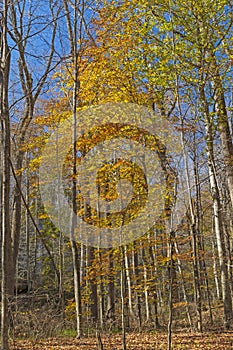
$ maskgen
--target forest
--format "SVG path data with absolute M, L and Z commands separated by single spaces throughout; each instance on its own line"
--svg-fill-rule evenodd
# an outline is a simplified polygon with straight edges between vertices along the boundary
M 1 350 L 82 349 L 90 350 L 209 349 L 233 349 L 233 57 L 233 0 L 0 0 L 0 199 L 0 204 Z

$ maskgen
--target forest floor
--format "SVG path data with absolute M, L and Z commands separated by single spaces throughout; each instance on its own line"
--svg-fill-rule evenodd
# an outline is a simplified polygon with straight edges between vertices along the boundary
M 233 349 L 233 332 L 224 332 L 214 333 L 210 332 L 206 333 L 188 333 L 186 332 L 174 333 L 172 337 L 172 350 L 181 350 L 186 349 L 191 350 L 195 349 L 228 350 Z M 52 338 L 45 340 L 20 340 L 12 341 L 11 346 L 11 350 L 89 350 L 94 350 L 98 349 L 97 345 L 96 338 L 82 338 L 81 340 L 69 338 Z M 126 335 L 127 345 L 127 350 L 167 350 L 167 335 L 164 333 L 156 333 L 152 334 L 144 333 L 131 333 Z M 117 334 L 117 335 L 102 336 L 103 350 L 121 350 L 122 348 L 121 335 Z

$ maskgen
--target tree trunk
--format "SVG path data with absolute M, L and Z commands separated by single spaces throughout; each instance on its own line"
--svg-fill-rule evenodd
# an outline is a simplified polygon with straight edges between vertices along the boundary
M 154 239 L 153 237 L 152 240 L 152 241 L 149 247 L 150 261 L 152 266 L 151 267 L 151 274 L 153 277 L 153 284 L 154 282 L 153 291 L 153 295 L 154 313 L 154 323 L 155 329 L 159 329 L 160 326 L 158 316 L 158 297 L 157 286 L 158 282 L 157 281 L 157 277 L 158 273 L 156 265 L 156 256 L 153 251 L 152 243 Z
M 214 70 L 214 74 L 213 85 L 214 93 L 215 109 L 217 117 L 218 125 L 221 141 L 223 157 L 225 165 L 228 187 L 231 201 L 232 209 L 233 207 L 233 146 L 228 117 L 222 82 L 220 76 L 219 69 L 216 62 L 215 56 L 213 61 Z
M 171 350 L 172 348 L 172 327 L 174 312 L 173 303 L 174 305 L 174 296 L 173 298 L 174 292 L 174 283 L 176 280 L 176 275 L 174 274 L 175 268 L 175 262 L 173 257 L 175 252 L 175 248 L 174 244 L 175 240 L 174 241 L 175 236 L 175 232 L 169 229 L 168 236 L 168 259 L 169 257 L 168 266 L 169 289 L 169 293 L 168 304 L 169 309 L 167 335 L 167 350 Z M 167 225 L 168 228 L 171 225 Z
M 125 315 L 125 270 L 124 253 L 124 249 L 125 248 L 121 247 L 121 275 L 120 286 L 121 304 L 121 318 L 122 336 L 122 350 L 127 350 L 126 339 L 126 334 Z
M 141 305 L 141 297 L 140 292 L 136 289 L 135 294 L 136 292 L 136 303 L 137 311 L 138 325 L 138 329 L 140 333 L 142 329 L 142 322 Z M 138 248 L 136 244 L 135 243 L 135 248 L 133 256 L 134 258 L 134 262 L 135 274 L 136 288 L 137 286 L 137 285 L 140 280 L 140 272 L 138 254 Z
M 131 281 L 130 268 L 130 264 L 129 257 L 127 251 L 127 246 L 124 246 L 125 261 L 126 277 L 127 286 L 128 292 L 128 298 L 129 312 L 132 317 L 134 317 L 133 307 L 132 300 L 132 294 Z
M 142 245 L 141 251 L 142 250 L 143 269 L 144 285 L 144 293 L 145 301 L 146 317 L 146 321 L 149 322 L 150 320 L 150 308 L 149 301 L 148 284 L 148 266 L 149 266 L 147 258 L 145 251 L 145 249 Z
M 91 322 L 94 324 L 96 324 L 98 320 L 98 305 L 97 286 L 96 280 L 93 276 L 93 275 L 88 278 L 88 281 L 90 289 L 90 304 L 91 318 Z M 92 267 L 94 259 L 94 255 L 95 249 L 92 247 L 87 247 L 87 264 L 90 270 Z
M 73 155 L 73 172 L 72 195 L 72 218 L 70 236 L 71 247 L 72 251 L 73 263 L 74 287 L 75 300 L 76 306 L 76 313 L 77 333 L 77 337 L 80 338 L 82 333 L 81 328 L 82 319 L 81 300 L 81 293 L 80 272 L 80 260 L 79 249 L 74 237 L 75 230 L 77 226 L 77 207 L 76 198 L 77 192 L 76 187 L 77 181 L 76 176 L 77 176 L 76 153 L 77 155 L 76 142 L 76 135 L 77 121 L 76 117 L 77 99 L 78 84 L 76 68 L 75 70 L 75 74 L 73 96 Z
M 226 251 L 224 235 L 222 217 L 222 209 L 216 173 L 215 161 L 213 145 L 213 122 L 209 114 L 209 111 L 205 96 L 204 86 L 200 84 L 200 96 L 204 115 L 205 119 L 206 137 L 207 144 L 208 162 L 209 175 L 210 187 L 213 203 L 214 226 L 215 230 L 217 245 L 219 259 L 221 278 L 222 296 L 224 307 L 224 325 L 226 329 L 229 329 L 232 318 L 232 305 L 231 294 L 226 263 Z
M 2 204 L 1 220 L 2 226 L 2 276 L 1 299 L 1 346 L 2 350 L 9 350 L 8 335 L 9 319 L 8 314 L 10 303 L 10 289 L 13 275 L 12 274 L 12 267 L 11 232 L 10 205 L 10 158 L 11 154 L 10 149 L 10 145 L 11 141 L 10 136 L 10 122 L 8 102 L 8 88 L 10 65 L 10 57 L 7 40 L 7 27 L 8 1 L 4 0 L 3 3 L 3 9 L 1 15 L 2 30 L 0 34 L 1 38 L 1 46 L 0 89 L 1 108 L 0 112 L 1 124 L 1 156 L 2 178 L 2 194 L 1 192 Z
M 107 308 L 106 312 L 107 314 L 107 318 L 113 321 L 114 321 L 115 317 L 115 288 L 113 272 L 114 266 L 114 258 L 112 253 L 112 249 L 110 249 L 108 257 L 109 273 L 109 282 L 107 287 L 108 291 L 107 298 Z

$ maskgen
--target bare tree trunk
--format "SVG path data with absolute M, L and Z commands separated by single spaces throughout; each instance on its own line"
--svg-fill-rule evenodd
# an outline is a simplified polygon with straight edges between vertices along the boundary
M 141 305 L 141 297 L 140 293 L 136 288 L 136 305 L 137 311 L 138 325 L 138 329 L 140 333 L 142 329 L 142 322 Z M 135 274 L 136 286 L 138 282 L 140 277 L 140 273 L 138 257 L 138 253 L 137 249 L 138 249 L 137 245 L 135 243 L 134 258 L 134 262 Z
M 76 187 L 77 181 L 76 177 L 77 173 L 76 157 L 77 155 L 76 142 L 77 134 L 76 130 L 77 126 L 77 115 L 79 84 L 78 61 L 78 40 L 81 39 L 81 34 L 82 20 L 80 23 L 79 34 L 78 38 L 78 10 L 79 3 L 75 0 L 73 4 L 72 3 L 73 9 L 73 24 L 71 18 L 71 8 L 69 8 L 69 3 L 67 0 L 63 0 L 65 11 L 67 26 L 68 33 L 69 37 L 70 53 L 72 61 L 73 69 L 73 82 L 72 93 L 73 93 L 71 105 L 73 117 L 73 173 L 72 196 L 72 208 L 73 210 L 70 237 L 72 251 L 73 261 L 74 285 L 74 290 L 76 306 L 76 313 L 77 335 L 78 338 L 81 337 L 82 331 L 82 319 L 81 296 L 80 268 L 80 256 L 77 244 L 74 240 L 74 234 L 77 223 L 77 209 L 76 196 L 77 192 Z
M 133 307 L 132 300 L 132 291 L 131 284 L 130 269 L 130 265 L 129 258 L 127 250 L 127 246 L 124 246 L 125 262 L 126 275 L 126 279 L 128 291 L 128 299 L 129 311 L 131 316 L 134 317 Z
M 122 350 L 127 350 L 126 339 L 126 334 L 125 315 L 125 270 L 124 253 L 124 249 L 125 248 L 121 247 L 121 278 L 120 285 L 121 303 L 121 318 L 122 336 Z
M 103 278 L 101 274 L 100 273 L 98 284 L 99 303 L 99 321 L 101 329 L 103 327 L 104 319 L 104 293 Z M 100 249 L 99 248 L 98 255 L 98 260 L 100 265 L 102 265 L 102 253 Z
M 107 287 L 108 291 L 107 298 L 107 308 L 106 312 L 107 314 L 107 318 L 111 320 L 112 321 L 114 321 L 115 317 L 115 286 L 113 273 L 114 263 L 114 258 L 112 253 L 112 249 L 110 249 L 108 257 L 109 275 L 109 282 Z
M 157 282 L 157 273 L 158 273 L 156 265 L 156 256 L 154 252 L 153 253 L 152 243 L 152 241 L 149 247 L 149 249 L 150 258 L 152 265 L 151 271 L 151 275 L 154 276 L 153 281 L 154 279 L 153 294 L 154 313 L 154 323 L 155 329 L 158 329 L 160 326 L 158 316 L 158 301 Z
M 204 240 L 203 236 L 201 232 L 201 221 L 203 210 L 202 211 L 201 200 L 200 180 L 199 175 L 199 164 L 198 166 L 197 152 L 196 137 L 194 134 L 194 157 L 193 161 L 194 165 L 194 176 L 196 192 L 195 210 L 196 214 L 196 228 L 197 240 L 198 262 L 197 260 L 199 273 L 200 292 L 201 294 L 201 287 L 205 285 L 206 289 L 206 295 L 208 303 L 209 312 L 210 320 L 211 324 L 213 324 L 213 319 L 211 303 L 209 289 L 209 284 L 206 265 L 204 254 L 200 254 L 200 252 L 204 252 Z
M 174 244 L 175 251 L 177 255 L 177 264 L 178 270 L 181 276 L 182 290 L 183 290 L 184 300 L 186 304 L 186 310 L 187 316 L 191 330 L 193 330 L 193 324 L 192 320 L 189 306 L 188 301 L 187 294 L 185 286 L 184 278 L 183 267 L 181 260 L 179 258 L 179 254 L 180 254 L 177 242 L 175 240 L 175 246 Z
M 205 119 L 206 135 L 207 142 L 208 162 L 210 185 L 211 192 L 213 203 L 214 226 L 215 230 L 217 245 L 219 260 L 221 274 L 221 278 L 222 296 L 224 307 L 224 325 L 226 329 L 229 329 L 232 318 L 232 305 L 231 294 L 226 263 L 226 250 L 224 236 L 222 217 L 222 208 L 220 200 L 220 196 L 216 174 L 215 162 L 213 144 L 213 122 L 210 117 L 208 107 L 205 96 L 204 86 L 200 84 L 200 96 L 204 115 Z
M 88 278 L 88 282 L 90 287 L 90 303 L 91 317 L 91 321 L 93 324 L 97 324 L 98 318 L 98 303 L 97 288 L 97 284 L 95 279 L 92 275 Z M 95 249 L 92 247 L 87 247 L 87 266 L 90 268 L 88 269 L 92 268 L 93 263 L 94 259 L 94 255 Z
M 173 321 L 174 311 L 173 305 L 174 301 L 173 302 L 175 276 L 174 272 L 175 268 L 175 264 L 173 256 L 175 252 L 175 245 L 174 247 L 175 239 L 175 233 L 169 227 L 168 238 L 168 259 L 169 257 L 168 266 L 169 287 L 169 296 L 168 301 L 169 313 L 168 318 L 167 339 L 167 350 L 171 350 L 172 348 L 172 325 Z
M 81 336 L 82 319 L 81 300 L 81 294 L 80 271 L 80 258 L 79 249 L 74 237 L 75 230 L 77 226 L 77 207 L 76 198 L 77 192 L 76 187 L 77 181 L 76 176 L 77 176 L 76 153 L 77 155 L 76 142 L 76 135 L 77 121 L 76 117 L 77 101 L 78 81 L 77 70 L 77 57 L 75 60 L 75 75 L 74 79 L 73 100 L 73 107 L 72 105 L 73 113 L 73 173 L 72 196 L 72 208 L 73 210 L 72 215 L 72 219 L 70 237 L 72 253 L 73 261 L 74 286 L 74 289 L 76 308 L 77 337 L 80 338 Z
M 30 292 L 31 286 L 31 266 L 30 262 L 31 262 L 30 242 L 30 217 L 28 212 L 26 210 L 25 212 L 25 219 L 26 247 L 26 259 L 27 279 L 27 284 L 28 292 Z M 29 198 L 30 185 L 29 176 L 29 175 L 27 171 L 26 178 L 26 197 L 25 199 L 27 203 L 27 207 L 30 207 Z M 27 167 L 28 165 L 28 154 L 27 156 Z
M 216 295 L 218 300 L 222 299 L 221 298 L 220 292 L 219 279 L 217 266 L 216 251 L 215 253 L 216 246 L 215 241 L 213 236 L 212 241 L 212 246 L 213 264 L 213 270 L 215 283 L 216 291 Z M 212 227 L 213 235 L 215 232 L 214 217 L 212 220 L 212 224 L 213 228 Z
M 233 146 L 228 117 L 222 82 L 220 76 L 219 69 L 217 65 L 215 55 L 213 61 L 214 75 L 213 83 L 215 106 L 216 113 L 218 120 L 218 127 L 220 135 L 223 155 L 226 170 L 228 187 L 230 195 L 231 203 L 233 209 Z
M 10 293 L 12 277 L 12 267 L 11 232 L 10 205 L 10 158 L 11 154 L 10 147 L 11 142 L 10 135 L 10 122 L 8 102 L 8 88 L 10 65 L 10 57 L 7 39 L 7 26 L 8 4 L 8 0 L 3 0 L 3 8 L 1 14 L 1 23 L 0 44 L 1 48 L 0 75 L 0 90 L 1 108 L 0 112 L 1 126 L 1 156 L 2 178 L 2 194 L 1 192 L 2 204 L 1 220 L 2 226 L 1 230 L 2 232 L 2 274 L 1 297 L 1 346 L 2 350 L 9 350 L 8 335 L 9 319 L 8 315 L 10 298 Z
M 149 322 L 150 318 L 150 308 L 149 301 L 148 284 L 148 266 L 149 266 L 147 257 L 145 251 L 145 249 L 142 245 L 141 251 L 142 250 L 143 269 L 144 285 L 144 293 L 145 301 L 146 317 L 146 321 Z
M 187 190 L 189 210 L 190 214 L 190 229 L 192 240 L 193 269 L 194 290 L 196 310 L 197 320 L 197 327 L 198 331 L 202 332 L 202 311 L 201 313 L 202 305 L 201 294 L 199 272 L 198 264 L 199 256 L 198 252 L 197 233 L 197 216 L 195 212 L 194 205 L 192 197 L 191 188 L 190 173 L 188 160 L 187 153 L 185 145 L 184 126 L 184 121 L 182 115 L 181 104 L 180 99 L 179 78 L 176 72 L 176 87 L 177 101 L 179 117 L 181 128 L 181 133 L 180 135 L 182 151 L 184 162 L 184 167 Z
M 64 283 L 64 238 L 63 233 L 61 230 L 59 233 L 59 244 L 58 248 L 59 254 L 59 282 L 58 280 L 59 299 L 61 310 L 61 318 L 63 322 L 65 318 L 65 304 Z M 60 196 L 58 196 L 58 216 L 59 226 L 60 228 L 61 214 L 61 203 Z M 60 173 L 58 174 L 58 178 L 57 191 L 59 192 L 61 184 L 61 180 Z M 59 157 L 59 153 L 57 147 L 56 150 L 56 161 L 58 165 Z M 56 129 L 56 144 L 58 144 L 58 133 Z
M 80 275 L 80 263 L 79 248 L 73 238 L 71 238 L 71 245 L 73 261 L 73 266 L 74 286 L 75 303 L 76 307 L 76 324 L 77 338 L 80 338 L 82 334 L 82 315 L 81 300 L 81 296 Z

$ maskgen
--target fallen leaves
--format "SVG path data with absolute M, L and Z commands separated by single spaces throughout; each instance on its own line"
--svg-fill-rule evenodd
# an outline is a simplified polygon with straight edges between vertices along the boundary
M 220 350 L 229 350 L 233 348 L 233 332 L 215 333 L 208 332 L 204 333 L 177 333 L 173 334 L 173 349 L 178 350 L 189 350 L 200 349 L 211 350 L 215 349 Z M 76 339 L 66 338 L 55 338 L 37 341 L 35 340 L 22 340 L 12 341 L 12 350 L 89 350 L 96 350 L 97 348 L 96 338 L 91 337 L 89 338 Z M 145 333 L 131 333 L 127 335 L 127 350 L 167 350 L 167 335 L 164 333 L 157 333 L 153 334 Z M 118 350 L 122 349 L 121 338 L 121 334 L 115 335 L 103 335 L 102 339 L 104 350 Z

